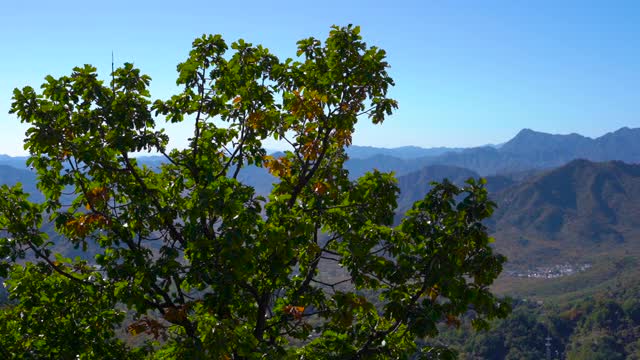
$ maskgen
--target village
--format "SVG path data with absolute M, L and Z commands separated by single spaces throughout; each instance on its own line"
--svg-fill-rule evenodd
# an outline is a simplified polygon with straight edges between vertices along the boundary
M 506 270 L 505 274 L 512 277 L 527 278 L 539 278 L 552 279 L 572 275 L 589 269 L 592 265 L 588 263 L 577 265 L 568 264 L 568 263 L 566 264 L 559 264 L 551 266 L 537 268 L 529 270 Z

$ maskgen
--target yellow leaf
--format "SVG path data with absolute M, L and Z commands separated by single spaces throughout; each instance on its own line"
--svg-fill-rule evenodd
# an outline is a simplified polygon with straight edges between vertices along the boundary
M 439 289 L 438 285 L 434 285 L 429 291 L 429 295 L 428 293 L 429 298 L 433 301 L 435 301 L 439 294 Z
M 317 140 L 312 140 L 303 145 L 303 146 L 301 150 L 306 161 L 307 160 L 314 160 L 318 158 L 318 147 Z
M 263 112 L 254 112 L 249 115 L 247 119 L 247 122 L 250 128 L 256 129 L 260 127 L 260 122 L 264 119 L 265 115 Z
M 272 175 L 279 177 L 289 176 L 291 172 L 289 160 L 284 157 L 282 157 L 276 160 L 266 160 L 264 165 Z M 268 157 L 272 159 L 272 157 Z
M 135 336 L 147 330 L 147 325 L 142 321 L 138 321 L 129 325 L 127 329 L 130 334 L 134 336 Z
M 108 201 L 109 197 L 108 189 L 104 187 L 96 187 L 91 189 L 87 192 L 85 197 L 86 197 L 89 203 L 94 205 Z M 91 207 L 87 207 L 88 211 Z
M 345 146 L 350 146 L 352 143 L 352 139 L 351 132 L 348 130 L 336 130 L 335 135 L 335 137 L 340 145 Z

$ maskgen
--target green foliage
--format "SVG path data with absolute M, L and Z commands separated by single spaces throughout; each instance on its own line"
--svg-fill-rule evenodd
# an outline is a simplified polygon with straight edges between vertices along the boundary
M 7 286 L 15 302 L 0 311 L 0 354 L 7 358 L 45 358 L 68 359 L 141 358 L 144 349 L 134 352 L 128 351 L 122 342 L 115 338 L 114 327 L 124 319 L 123 311 L 117 309 L 111 288 L 99 273 L 82 261 L 77 261 L 71 266 L 70 260 L 61 258 L 55 262 L 57 271 L 43 262 L 37 264 L 27 263 L 25 266 L 13 266 Z M 78 286 L 76 282 L 83 282 L 87 286 Z
M 448 345 L 459 352 L 462 359 L 540 359 L 546 356 L 545 336 L 550 336 L 552 355 L 559 358 L 578 359 L 637 359 L 640 342 L 640 324 L 633 319 L 637 314 L 637 300 L 640 293 L 639 271 L 635 260 L 629 258 L 617 259 L 607 258 L 602 260 L 607 266 L 597 263 L 589 270 L 583 273 L 556 279 L 544 279 L 543 283 L 535 279 L 527 279 L 528 288 L 525 294 L 543 294 L 537 299 L 545 299 L 543 304 L 528 300 L 515 300 L 513 312 L 506 318 L 494 321 L 489 331 L 475 334 L 470 329 L 470 319 L 465 317 L 459 330 L 443 329 L 437 341 Z M 567 287 L 575 292 L 565 294 Z M 598 286 L 592 285 L 600 278 Z M 614 267 L 618 272 L 611 272 Z
M 281 61 L 265 48 L 239 40 L 229 46 L 219 35 L 196 38 L 188 58 L 177 67 L 181 92 L 166 100 L 150 101 L 149 78 L 129 63 L 114 72 L 111 84 L 104 84 L 90 65 L 73 69 L 73 74 L 56 79 L 48 76 L 40 94 L 30 87 L 15 91 L 12 112 L 29 125 L 25 144 L 46 200 L 40 205 L 29 203 L 19 187 L 1 189 L 0 225 L 10 236 L 0 240 L 2 269 L 30 255 L 38 265 L 14 266 L 10 276 L 11 294 L 19 303 L 1 315 L 9 320 L 2 334 L 10 349 L 20 346 L 26 325 L 43 320 L 31 330 L 38 340 L 33 351 L 59 356 L 64 351 L 104 355 L 126 350 L 114 338 L 113 327 L 124 320 L 116 304 L 136 313 L 135 321 L 125 324 L 133 336 L 143 332 L 158 338 L 152 356 L 163 358 L 275 358 L 362 359 L 407 358 L 418 351 L 416 338 L 437 336 L 439 324 L 459 325 L 459 317 L 473 308 L 475 327 L 486 328 L 488 319 L 505 316 L 510 307 L 487 290 L 503 268 L 504 257 L 493 254 L 483 222 L 496 206 L 487 197 L 483 182 L 470 180 L 462 189 L 447 182 L 436 184 L 423 200 L 416 203 L 399 226 L 392 227 L 398 189 L 393 175 L 374 171 L 352 182 L 343 166 L 356 122 L 366 115 L 373 123 L 381 123 L 398 105 L 386 95 L 393 82 L 386 70 L 385 51 L 364 44 L 357 27 L 333 27 L 324 43 L 313 38 L 298 41 L 298 59 Z M 95 263 L 56 261 L 40 225 L 51 220 L 57 232 L 79 249 L 98 246 Z M 255 194 L 254 189 L 237 180 L 248 165 L 266 168 L 278 180 L 267 200 Z M 194 128 L 187 149 L 167 151 L 168 136 L 156 126 L 156 116 Z M 160 152 L 167 160 L 157 171 L 139 165 L 129 153 L 141 151 Z M 267 156 L 262 142 L 271 137 L 291 145 L 281 157 Z M 420 349 L 424 357 L 451 358 L 453 353 L 438 347 Z M 322 277 L 328 267 L 342 268 L 341 279 Z M 68 190 L 76 197 L 70 205 L 59 201 Z M 53 326 L 60 313 L 68 313 L 64 326 Z M 16 314 L 30 314 L 17 320 Z

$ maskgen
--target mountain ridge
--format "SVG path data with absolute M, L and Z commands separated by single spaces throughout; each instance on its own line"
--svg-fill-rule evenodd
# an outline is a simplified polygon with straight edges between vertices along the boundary
M 496 239 L 496 245 L 514 264 L 535 262 L 556 261 L 573 256 L 593 255 L 606 252 L 614 248 L 640 249 L 640 165 L 626 163 L 619 161 L 595 162 L 579 159 L 557 168 L 542 172 L 494 195 L 498 208 L 488 223 Z

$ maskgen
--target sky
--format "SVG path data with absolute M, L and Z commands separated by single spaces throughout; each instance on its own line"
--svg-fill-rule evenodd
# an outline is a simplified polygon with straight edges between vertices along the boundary
M 179 91 L 175 84 L 177 64 L 186 58 L 193 39 L 204 34 L 221 34 L 229 42 L 242 38 L 254 44 L 262 44 L 280 58 L 295 57 L 296 41 L 311 36 L 325 40 L 331 25 L 360 24 L 364 40 L 387 51 L 391 74 L 397 84 L 388 94 L 399 102 L 399 109 L 381 125 L 373 125 L 363 119 L 356 128 L 353 144 L 386 147 L 413 145 L 427 147 L 467 147 L 506 142 L 523 128 L 552 133 L 577 133 L 594 138 L 624 126 L 640 128 L 640 1 L 403 1 L 276 1 L 134 1 L 1 0 L 0 5 L 0 154 L 24 155 L 23 140 L 26 127 L 9 112 L 13 88 L 29 85 L 37 89 L 49 73 L 56 77 L 70 74 L 73 66 L 93 64 L 103 79 L 108 80 L 113 50 L 116 66 L 128 61 L 152 77 L 151 97 L 164 99 Z M 193 130 L 188 125 L 166 127 L 173 146 L 182 147 Z

